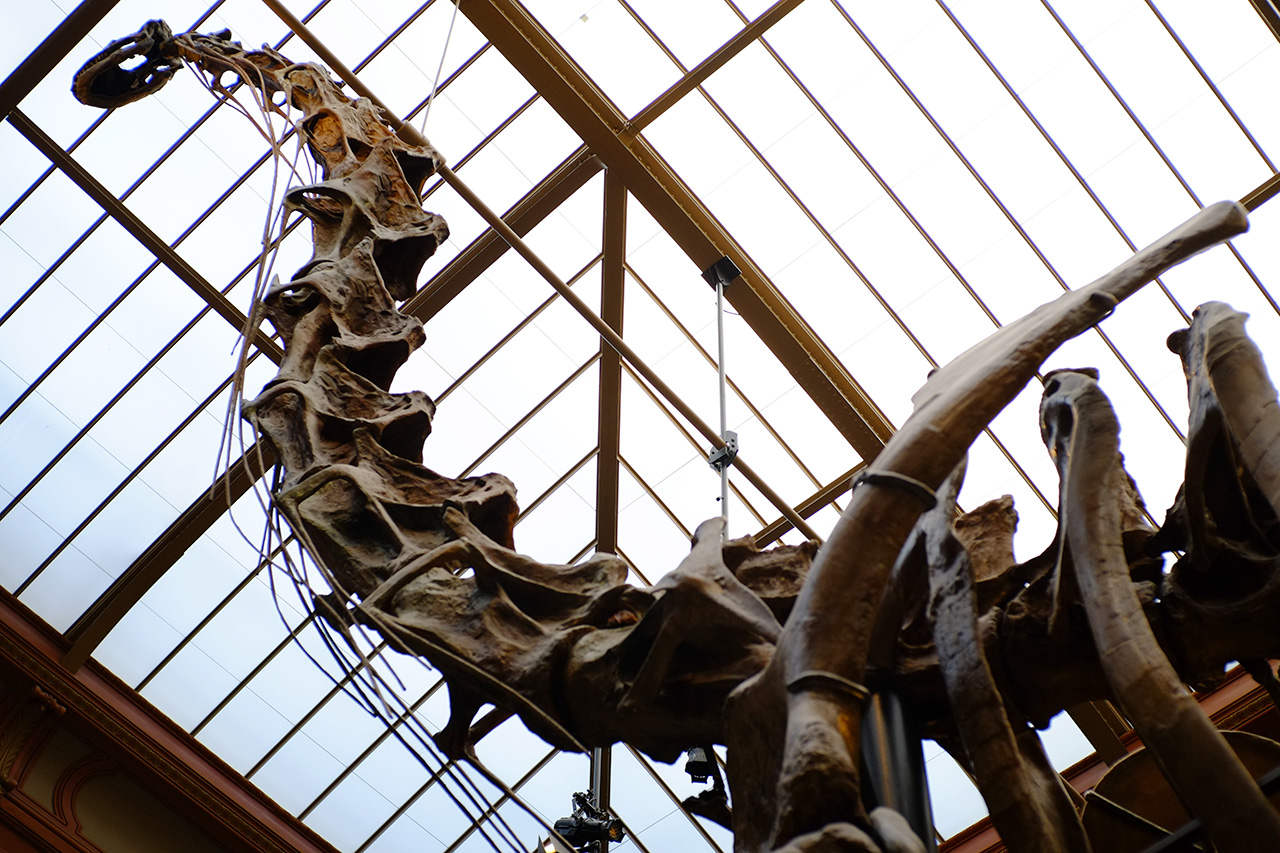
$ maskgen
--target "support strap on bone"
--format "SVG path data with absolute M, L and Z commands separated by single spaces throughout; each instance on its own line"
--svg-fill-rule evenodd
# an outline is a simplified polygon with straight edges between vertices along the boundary
M 787 684 L 787 692 L 794 693 L 804 690 L 823 690 L 842 694 L 850 697 L 860 702 L 864 702 L 870 697 L 870 692 L 865 686 L 845 677 L 821 670 L 807 670 L 792 678 Z
M 851 490 L 863 484 L 887 486 L 891 486 L 903 489 L 912 493 L 923 499 L 930 509 L 938 503 L 936 493 L 924 483 L 908 476 L 888 471 L 872 471 L 864 470 L 853 478 Z

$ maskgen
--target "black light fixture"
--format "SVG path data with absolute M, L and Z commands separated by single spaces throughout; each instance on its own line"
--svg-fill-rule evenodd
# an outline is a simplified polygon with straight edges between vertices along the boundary
M 698 746 L 688 750 L 684 770 L 694 783 L 705 783 L 717 773 L 715 758 L 710 755 L 708 749 L 704 747 Z
M 625 832 L 622 821 L 609 815 L 597 807 L 587 793 L 579 792 L 573 794 L 574 812 L 568 817 L 557 819 L 553 826 L 556 833 L 580 853 L 599 850 L 602 842 L 624 840 Z M 541 853 L 570 853 L 558 839 L 553 837 L 543 841 Z

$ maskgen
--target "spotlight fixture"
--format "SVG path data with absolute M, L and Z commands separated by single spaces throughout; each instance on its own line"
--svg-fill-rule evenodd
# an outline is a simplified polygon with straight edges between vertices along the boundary
M 709 753 L 708 748 L 698 746 L 688 749 L 684 771 L 691 777 L 691 781 L 698 783 L 704 783 L 716 773 L 716 766 L 715 759 Z
M 614 818 L 595 806 L 587 793 L 573 793 L 574 812 L 568 817 L 557 819 L 553 825 L 555 832 L 578 851 L 598 851 L 602 842 L 611 841 L 616 842 L 624 839 L 625 831 L 621 820 Z M 541 853 L 570 853 L 558 839 L 552 837 L 543 841 Z

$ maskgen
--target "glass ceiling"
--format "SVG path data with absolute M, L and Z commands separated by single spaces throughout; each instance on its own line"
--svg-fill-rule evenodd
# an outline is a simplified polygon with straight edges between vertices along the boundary
M 521 489 L 517 547 L 545 562 L 577 561 L 600 547 L 624 555 L 643 584 L 676 567 L 698 522 L 721 512 L 706 439 L 682 411 L 718 423 L 716 300 L 689 248 L 704 239 L 749 261 L 751 286 L 782 307 L 771 322 L 727 297 L 728 422 L 757 481 L 731 470 L 730 535 L 800 541 L 763 484 L 822 537 L 833 527 L 850 474 L 910 409 L 910 397 L 930 370 L 1064 289 L 1084 285 L 1209 202 L 1243 197 L 1273 176 L 1280 137 L 1273 82 L 1280 74 L 1280 44 L 1249 1 L 1135 0 L 837 2 L 833 0 L 527 0 L 378 0 L 287 0 L 286 7 L 392 111 L 423 130 L 460 176 L 596 313 L 621 312 L 621 335 L 673 395 L 601 349 L 600 335 L 449 185 L 432 183 L 425 206 L 448 219 L 452 238 L 424 268 L 414 308 L 429 340 L 397 377 L 398 389 L 422 388 L 440 403 L 425 461 L 448 476 L 502 471 Z M 239 330 L 250 305 L 267 220 L 290 179 L 255 126 L 183 71 L 160 94 L 109 115 L 77 104 L 68 93 L 73 71 L 100 48 L 162 12 L 175 31 L 229 29 L 246 44 L 271 43 L 296 62 L 317 57 L 261 0 L 121 0 L 0 123 L 0 460 L 0 583 L 342 850 L 532 850 L 540 828 L 522 807 L 476 773 L 445 772 L 425 735 L 443 726 L 448 706 L 433 670 L 386 652 L 403 686 L 389 692 L 393 725 L 371 715 L 351 693 L 304 607 L 259 559 L 263 497 L 223 472 Z M 1224 300 L 1252 315 L 1248 330 L 1275 367 L 1280 364 L 1280 224 L 1264 205 L 1247 236 L 1184 264 L 1053 358 L 1048 367 L 1096 365 L 1122 422 L 1125 459 L 1158 519 L 1179 485 L 1187 397 L 1179 363 L 1163 343 L 1201 301 Z M 1052 540 L 1057 478 L 1036 430 L 1037 391 L 1029 388 L 973 447 L 962 505 L 1014 494 L 1022 559 Z M 680 770 L 612 749 L 612 804 L 641 850 L 729 850 L 729 833 L 678 812 L 677 800 L 699 791 Z M 587 757 L 554 753 L 512 719 L 479 745 L 481 759 L 547 821 L 569 813 L 571 792 L 589 787 Z M 482 26 L 494 7 L 523 9 L 566 54 L 603 105 L 590 115 L 510 43 L 490 44 Z M 985 813 L 959 768 L 927 744 L 938 832 L 947 838 Z M 28 0 L 0 27 L 0 77 L 6 77 L 66 16 L 54 0 Z M 1045 736 L 1060 770 L 1094 748 L 1064 714 Z M 306 229 L 289 229 L 274 267 L 285 278 L 311 255 Z M 252 396 L 273 373 L 272 355 L 253 349 L 245 387 Z M 795 370 L 795 340 L 837 371 Z M 203 497 L 216 480 L 236 498 L 225 515 Z M 831 404 L 833 388 L 860 388 L 868 402 Z M 637 192 L 609 210 L 606 184 Z M 673 213 L 689 195 L 709 217 Z M 642 168 L 657 176 L 642 188 L 627 181 Z M 619 419 L 600 418 L 619 399 Z

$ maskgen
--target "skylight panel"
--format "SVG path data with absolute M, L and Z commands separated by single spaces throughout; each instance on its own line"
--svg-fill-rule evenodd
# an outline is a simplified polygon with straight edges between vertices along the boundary
M 594 4 L 585 4 L 576 20 L 566 21 L 555 14 L 548 16 L 546 3 L 529 3 L 529 11 L 542 22 L 565 50 L 601 88 L 624 115 L 632 116 L 678 80 L 680 73 L 653 40 L 615 0 L 604 0 Z
M 101 215 L 101 209 L 65 176 L 59 172 L 46 179 L 0 226 L 0 230 L 13 244 L 43 267 L 47 267 L 55 261 L 87 227 Z
M 618 541 L 620 551 L 652 582 L 676 567 L 689 554 L 689 538 L 679 527 L 648 495 L 641 492 L 633 500 L 626 502 L 620 501 Z M 637 407 L 631 410 L 628 420 L 636 429 L 659 428 L 661 415 L 655 411 L 647 412 Z M 623 382 L 623 404 L 626 408 L 632 397 L 628 396 L 628 382 Z M 625 469 L 619 473 L 620 482 L 635 481 Z M 623 493 L 636 494 L 629 485 Z M 707 494 L 712 494 L 715 486 L 713 481 Z M 627 431 L 623 431 L 623 439 L 625 444 Z
M 60 24 L 67 13 L 52 0 L 37 0 L 23 7 L 23 14 L 14 16 L 0 32 L 0 79 L 6 78 L 37 45 Z
M 995 324 L 953 276 L 948 275 L 899 308 L 899 316 L 938 364 L 945 364 L 995 331 Z
M 852 373 L 892 423 L 903 423 L 912 411 L 911 396 L 923 383 L 932 367 L 895 325 L 891 325 L 886 321 L 865 334 L 852 344 L 836 354 Z
M 987 815 L 985 803 L 969 777 L 947 753 L 939 749 L 932 755 L 926 754 L 926 770 L 928 778 L 932 815 L 936 830 L 945 837 L 950 837 Z
M 523 553 L 535 554 L 539 560 L 549 563 L 569 562 L 594 538 L 596 528 L 595 501 L 595 465 L 588 464 L 563 485 L 552 493 L 520 523 L 515 534 L 518 549 Z
M 441 104 L 433 103 L 425 133 L 435 147 L 441 151 L 449 162 L 454 162 L 473 147 L 536 92 L 499 52 L 491 49 L 483 54 L 454 81 L 440 98 L 449 100 L 473 127 L 472 135 L 467 137 L 452 133 L 445 126 L 437 127 L 437 120 L 444 121 L 436 113 Z
M 183 649 L 140 693 L 144 697 L 185 729 L 193 727 L 211 711 L 238 683 L 238 679 L 221 666 L 197 644 L 191 644 Z
M 294 720 L 283 715 L 253 689 L 246 689 L 239 692 L 199 733 L 200 741 L 240 773 L 246 773 L 292 728 Z M 314 672 L 316 667 L 303 659 L 302 666 Z
M 425 851 L 429 853 L 441 853 L 451 841 L 467 829 L 470 823 L 449 798 L 443 787 L 433 783 L 405 812 L 403 816 L 396 820 L 383 832 L 355 849 L 375 853 L 394 853 L 405 850 Z
M 493 209 L 503 210 L 515 202 L 540 179 L 549 173 L 574 151 L 581 146 L 581 142 L 560 117 L 542 100 L 537 99 L 497 135 L 477 156 L 465 173 L 468 181 Z M 500 157 L 509 162 L 519 176 L 500 190 L 474 175 L 478 166 L 472 165 L 488 156 Z M 489 192 L 482 192 L 480 186 L 489 186 Z
M 293 737 L 256 773 L 251 777 L 252 781 L 287 810 L 296 815 L 323 791 L 328 782 L 341 773 L 345 765 L 326 748 L 327 744 L 316 741 L 304 731 Z
M 18 598 L 57 630 L 65 632 L 79 615 L 84 612 L 108 586 L 113 577 L 100 564 L 77 548 L 67 548 L 59 555 L 55 572 L 42 574 L 35 578 Z
M 630 750 L 621 747 L 614 749 L 612 767 L 615 791 L 626 790 L 626 798 L 615 796 L 617 810 L 645 846 L 651 850 L 707 851 L 712 849 L 673 802 Z M 686 779 L 679 790 L 685 795 L 693 794 L 692 785 Z
M 385 50 L 360 72 L 361 79 L 402 117 L 426 98 L 438 72 L 440 85 L 444 83 L 471 57 L 484 46 L 486 41 L 465 15 L 455 13 L 455 5 L 446 1 L 434 0 Z M 404 20 L 408 15 L 378 15 L 374 17 L 389 28 L 392 23 Z M 415 127 L 422 128 L 421 113 L 411 119 Z M 418 0 L 409 0 L 415 9 L 424 4 Z M 430 123 L 426 129 L 428 137 L 434 139 Z M 433 102 L 431 109 L 432 114 L 438 105 Z
M 692 68 L 711 54 L 740 30 L 742 24 L 722 0 L 692 0 L 678 4 L 665 3 L 660 0 L 630 0 L 630 6 L 686 68 Z
M 324 799 L 322 806 L 309 817 L 307 822 L 339 850 L 354 850 L 392 814 L 396 804 L 390 801 L 361 776 L 352 775 L 348 777 L 331 793 Z

